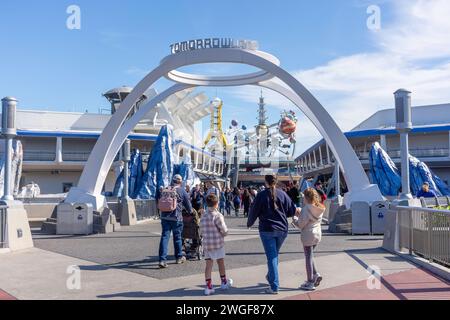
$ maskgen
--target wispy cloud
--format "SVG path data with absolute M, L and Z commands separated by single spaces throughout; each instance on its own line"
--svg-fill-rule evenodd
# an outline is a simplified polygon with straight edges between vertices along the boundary
M 132 66 L 125 70 L 125 73 L 128 75 L 135 76 L 139 78 L 142 78 L 148 74 L 150 70 L 147 70 L 139 67 L 133 66 Z
M 402 86 L 413 92 L 413 105 L 441 103 L 450 101 L 450 37 L 448 33 L 450 29 L 450 0 L 398 0 L 391 3 L 395 18 L 390 25 L 383 25 L 381 30 L 372 34 L 376 50 L 337 58 L 324 65 L 307 70 L 292 71 L 294 75 L 317 96 L 343 130 L 350 130 L 375 111 L 393 105 L 393 92 Z M 320 139 L 319 133 L 311 125 L 300 122 L 298 130 L 299 152 L 309 147 L 311 143 Z M 257 88 L 246 87 L 236 89 L 235 93 L 245 100 L 254 101 L 260 92 Z M 267 100 L 274 104 L 285 105 L 290 102 L 276 94 L 270 93 Z
M 128 33 L 117 31 L 108 30 L 98 31 L 99 39 L 102 43 L 117 49 L 122 49 L 127 48 L 129 44 L 129 40 L 134 38 L 138 38 L 137 34 Z

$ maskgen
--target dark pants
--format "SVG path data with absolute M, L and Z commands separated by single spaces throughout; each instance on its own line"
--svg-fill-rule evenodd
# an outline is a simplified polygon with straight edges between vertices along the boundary
M 250 207 L 250 203 L 244 203 L 244 217 L 248 217 Z
M 175 256 L 178 259 L 183 257 L 182 244 L 183 246 L 182 240 L 183 222 L 179 221 L 161 220 L 162 231 L 159 249 L 159 258 L 160 262 L 167 261 L 168 249 L 168 245 L 170 237 L 171 232 L 173 233 L 173 237 Z
M 270 286 L 273 291 L 279 291 L 278 261 L 278 257 L 280 249 L 286 238 L 288 233 L 281 231 L 274 231 L 272 232 L 260 232 L 260 236 L 265 252 L 267 260 L 268 270 L 268 274 L 267 276 Z
M 232 202 L 231 204 L 231 202 L 227 202 L 226 205 L 226 211 L 228 216 L 231 215 Z

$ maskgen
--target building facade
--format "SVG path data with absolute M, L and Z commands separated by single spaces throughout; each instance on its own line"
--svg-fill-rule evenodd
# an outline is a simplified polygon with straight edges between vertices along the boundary
M 435 174 L 449 185 L 450 179 L 450 104 L 435 105 L 412 107 L 413 130 L 409 135 L 409 142 L 410 154 L 425 162 Z M 395 109 L 385 109 L 377 112 L 362 122 L 351 131 L 345 134 L 367 172 L 369 168 L 369 152 L 373 143 L 379 142 L 381 146 L 390 156 L 400 169 L 400 138 L 398 133 L 395 129 Z M 303 152 L 295 161 L 299 172 L 304 178 L 316 179 L 320 177 L 326 178 L 332 175 L 335 167 L 335 160 L 331 151 L 323 139 Z
M 41 194 L 58 194 L 67 192 L 71 187 L 76 185 L 93 148 L 103 129 L 111 118 L 111 114 L 102 114 L 63 112 L 55 112 L 35 110 L 17 110 L 17 139 L 21 141 L 23 148 L 23 161 L 20 188 L 33 182 L 39 185 Z M 172 125 L 174 129 L 174 155 L 176 159 L 183 159 L 189 156 L 197 173 L 209 176 L 221 176 L 224 170 L 223 159 L 204 151 L 201 147 L 201 138 L 194 128 L 196 122 L 209 115 L 209 99 L 202 93 L 193 95 L 191 90 L 187 90 L 170 97 L 151 111 L 136 127 L 129 135 L 132 149 L 137 148 L 143 153 L 145 170 L 146 162 L 162 126 L 168 124 Z M 119 152 L 105 182 L 103 192 L 112 192 L 116 179 L 121 169 L 121 156 Z

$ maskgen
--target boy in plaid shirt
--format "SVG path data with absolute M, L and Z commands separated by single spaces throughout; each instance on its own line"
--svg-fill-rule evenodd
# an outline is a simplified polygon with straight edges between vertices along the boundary
M 224 237 L 228 234 L 228 229 L 225 223 L 223 215 L 218 210 L 219 199 L 215 194 L 211 194 L 206 197 L 207 210 L 206 210 L 201 219 L 200 226 L 206 264 L 205 273 L 206 284 L 205 295 L 210 295 L 214 293 L 214 288 L 212 284 L 211 276 L 214 260 L 217 260 L 221 279 L 221 289 L 226 290 L 232 286 L 232 279 L 227 279 L 225 271 L 225 265 L 224 260 L 225 256 L 224 241 Z

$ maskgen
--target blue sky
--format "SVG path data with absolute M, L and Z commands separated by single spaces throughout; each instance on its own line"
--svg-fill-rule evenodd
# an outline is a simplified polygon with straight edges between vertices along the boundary
M 178 41 L 212 36 L 259 40 L 261 50 L 272 53 L 281 60 L 282 66 L 294 73 L 319 99 L 335 118 L 343 130 L 348 130 L 378 109 L 391 105 L 392 95 L 396 88 L 406 86 L 417 90 L 417 100 L 426 103 L 450 102 L 450 93 L 436 93 L 437 87 L 448 83 L 447 69 L 450 59 L 448 33 L 441 28 L 448 28 L 449 2 L 444 0 L 372 1 L 359 0 L 279 1 L 234 0 L 222 1 L 205 0 L 187 1 L 118 1 L 113 0 L 79 1 L 45 0 L 41 1 L 1 0 L 0 38 L 3 44 L 0 55 L 0 96 L 12 95 L 20 99 L 20 108 L 95 112 L 109 105 L 100 94 L 111 88 L 122 85 L 134 85 L 164 57 L 169 53 L 169 44 Z M 237 89 L 217 89 L 217 93 L 225 102 L 227 124 L 234 116 L 249 126 L 254 123 L 258 90 L 245 87 Z M 298 133 L 300 151 L 319 138 L 317 133 L 307 119 L 301 116 Z M 375 3 L 381 8 L 382 28 L 377 32 L 368 29 L 366 8 Z M 81 8 L 81 30 L 66 29 L 67 7 L 74 4 Z M 268 93 L 269 115 L 276 122 L 281 108 L 292 106 L 278 96 Z M 423 45 L 435 46 L 428 49 L 440 53 L 430 54 L 422 49 Z M 211 97 L 215 95 L 216 89 L 203 89 Z M 164 82 L 157 83 L 157 89 L 163 89 Z M 398 39 L 410 43 L 404 46 Z M 252 110 L 243 116 L 242 110 Z

